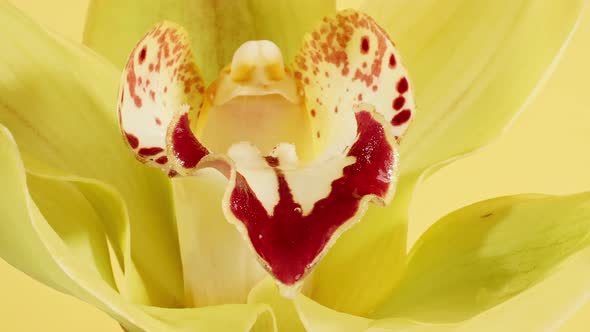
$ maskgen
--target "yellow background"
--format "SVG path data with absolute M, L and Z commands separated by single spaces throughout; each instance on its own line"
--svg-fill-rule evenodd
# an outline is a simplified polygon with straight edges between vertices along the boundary
M 559 194 L 590 190 L 590 9 L 587 9 L 579 28 L 555 73 L 543 88 L 538 97 L 503 136 L 482 152 L 454 163 L 437 173 L 420 186 L 412 211 L 415 220 L 410 226 L 410 242 L 414 241 L 426 227 L 444 214 L 467 204 L 483 199 L 501 195 L 525 192 L 535 192 Z M 0 260 L 0 331 L 84 332 L 120 332 L 118 325 L 107 316 L 93 307 L 43 286 Z M 74 40 L 80 40 L 84 22 L 87 0 L 11 0 L 15 4 L 38 22 Z M 560 331 L 590 331 L 590 303 L 569 321 Z

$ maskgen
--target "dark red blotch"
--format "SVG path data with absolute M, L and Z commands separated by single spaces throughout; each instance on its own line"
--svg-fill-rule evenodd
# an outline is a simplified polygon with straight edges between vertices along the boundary
M 382 179 L 391 173 L 394 162 L 394 150 L 387 140 L 384 127 L 367 112 L 363 111 L 356 114 L 358 126 L 358 138 L 347 154 L 356 158 L 356 162 L 344 168 L 342 177 L 332 181 L 331 190 L 328 196 L 316 202 L 311 212 L 307 216 L 302 215 L 300 206 L 294 201 L 291 191 L 283 173 L 279 168 L 274 168 L 279 184 L 279 202 L 274 209 L 272 216 L 268 214 L 243 176 L 237 172 L 235 187 L 231 193 L 230 202 L 231 211 L 245 226 L 254 248 L 260 257 L 266 261 L 272 274 L 283 283 L 288 285 L 297 282 L 308 272 L 312 263 L 325 247 L 335 231 L 356 214 L 362 197 L 371 194 L 384 197 L 390 186 L 390 182 Z

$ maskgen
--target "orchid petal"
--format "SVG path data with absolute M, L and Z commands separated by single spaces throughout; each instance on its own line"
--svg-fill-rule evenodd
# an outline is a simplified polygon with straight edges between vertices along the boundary
M 452 324 L 431 324 L 399 319 L 387 319 L 375 321 L 367 332 L 405 331 L 410 332 L 466 332 L 473 331 L 490 332 L 505 329 L 507 325 L 513 330 L 536 332 L 559 331 L 577 310 L 581 309 L 590 298 L 590 281 L 587 276 L 590 272 L 590 249 L 586 248 L 573 256 L 557 267 L 556 272 L 538 284 L 507 301 L 466 321 Z
M 272 324 L 272 316 L 266 306 L 238 305 L 197 309 L 156 309 L 141 307 L 130 302 L 117 292 L 111 276 L 104 276 L 109 267 L 104 232 L 100 243 L 100 229 L 95 210 L 70 183 L 34 175 L 27 176 L 14 139 L 4 127 L 0 127 L 0 157 L 3 161 L 3 166 L 0 170 L 0 180 L 11 195 L 5 195 L 0 203 L 3 221 L 0 225 L 0 256 L 12 265 L 38 280 L 60 291 L 80 298 L 106 312 L 122 324 L 128 332 L 181 332 L 190 327 L 192 331 L 210 331 L 213 326 L 220 331 L 249 331 L 254 326 Z M 231 315 L 232 319 L 228 320 L 226 315 Z
M 299 317 L 292 300 L 284 297 L 280 294 L 275 283 L 270 278 L 266 278 L 253 288 L 248 296 L 248 303 L 253 304 L 262 303 L 271 307 L 275 318 L 275 331 L 280 331 L 301 332 L 306 331 Z
M 323 306 L 302 295 L 294 299 L 294 303 L 302 323 L 308 332 L 364 332 L 369 326 L 372 321 L 369 319 L 344 313 L 338 312 Z
M 369 16 L 351 10 L 338 13 L 334 18 L 327 18 L 306 38 L 302 50 L 295 60 L 295 75 L 302 79 L 318 150 L 322 150 L 329 146 L 334 133 L 347 127 L 344 121 L 348 105 L 364 103 L 374 106 L 390 125 L 390 129 L 397 141 L 401 140 L 415 113 L 414 99 L 409 77 L 402 63 L 401 57 L 390 38 Z M 327 254 L 326 261 L 320 264 L 314 277 L 311 298 L 334 309 L 356 314 L 365 314 L 389 292 L 403 270 L 405 258 L 406 208 L 409 197 L 396 197 L 388 208 L 370 207 L 363 223 L 354 227 L 354 237 L 346 233 L 335 245 L 335 251 Z M 405 181 L 399 189 L 398 193 L 414 185 L 414 181 Z M 387 256 L 386 261 L 373 258 Z M 381 227 L 381 232 L 371 231 Z
M 401 174 L 417 172 L 450 159 L 473 151 L 496 137 L 537 92 L 539 87 L 551 73 L 578 22 L 585 0 L 569 0 L 550 5 L 532 0 L 514 1 L 509 3 L 460 1 L 440 2 L 430 0 L 408 1 L 368 0 L 362 7 L 384 27 L 396 41 L 412 76 L 420 111 L 401 148 L 403 163 Z
M 576 25 L 583 1 L 572 0 L 550 6 L 534 1 L 515 1 L 507 5 L 503 2 L 443 1 L 387 1 L 371 0 L 364 2 L 362 7 L 382 25 L 396 43 L 411 77 L 418 107 L 418 112 L 400 147 L 400 176 L 396 197 L 388 209 L 370 207 L 365 220 L 345 234 L 331 250 L 318 268 L 318 274 L 327 276 L 314 288 L 319 291 L 311 296 L 319 302 L 337 310 L 363 315 L 371 310 L 390 293 L 403 269 L 403 263 L 399 262 L 406 249 L 407 213 L 392 209 L 408 209 L 416 182 L 425 169 L 450 158 L 467 153 L 487 142 L 501 132 L 517 112 L 525 106 L 529 94 L 533 97 L 544 77 L 548 76 Z M 360 284 L 381 287 L 379 292 L 362 292 L 356 283 L 357 279 L 366 281 Z M 340 289 L 359 289 L 349 297 Z M 341 283 L 332 280 L 342 280 L 343 270 L 349 282 Z M 511 89 L 505 90 L 508 81 Z M 342 6 L 351 6 L 350 1 Z
M 162 169 L 171 176 L 178 174 L 186 174 L 188 169 L 195 167 L 198 162 L 210 152 L 188 133 L 190 141 L 194 141 L 194 146 L 186 143 L 176 144 L 179 129 L 186 130 L 177 125 L 188 121 L 188 114 L 199 111 L 203 103 L 204 83 L 199 70 L 193 60 L 193 56 L 189 43 L 187 32 L 181 27 L 173 23 L 165 22 L 154 26 L 137 44 L 130 55 L 122 77 L 118 110 L 122 135 L 138 160 L 148 165 Z
M 91 262 L 103 280 L 116 289 L 104 228 L 99 217 L 91 204 L 82 193 L 73 184 L 30 175 L 27 178 L 27 184 L 31 197 L 47 222 L 76 256 L 82 261 Z
M 152 307 L 145 307 L 144 310 L 152 316 L 162 321 L 170 326 L 168 331 L 184 331 L 205 332 L 209 331 L 230 332 L 236 332 L 259 331 L 270 332 L 274 331 L 274 316 L 269 306 L 262 304 L 228 304 L 230 305 L 212 306 L 194 309 L 192 308 L 173 309 Z
M 272 308 L 277 324 L 277 331 L 291 331 L 295 332 L 299 331 L 316 332 L 359 332 L 364 331 L 371 325 L 372 320 L 335 311 L 323 306 L 301 294 L 297 295 L 294 299 L 286 299 L 281 295 L 271 279 L 265 279 L 258 284 L 251 292 L 248 298 L 248 303 L 263 303 L 268 305 Z
M 178 178 L 173 180 L 174 196 L 185 283 L 186 305 L 198 307 L 209 305 L 232 303 L 244 303 L 249 292 L 266 274 L 250 250 L 245 240 L 235 227 L 226 221 L 220 204 L 228 183 L 226 178 L 215 170 L 207 169 L 199 172 L 193 177 Z
M 334 130 L 342 130 L 339 125 L 343 116 L 351 105 L 362 103 L 369 104 L 391 124 L 392 134 L 399 140 L 409 125 L 415 112 L 414 99 L 407 72 L 403 65 L 399 54 L 386 32 L 368 16 L 352 10 L 339 12 L 335 17 L 326 17 L 318 27 L 307 35 L 302 49 L 295 59 L 295 76 L 303 80 L 306 99 L 306 105 L 312 117 L 312 125 L 317 136 L 320 152 L 327 146 Z
M 70 225 L 66 230 L 74 233 L 61 232 L 61 237 L 57 231 L 68 222 L 77 223 L 79 217 L 96 219 L 93 209 L 86 202 L 81 206 L 62 204 L 61 199 L 76 199 L 83 202 L 81 195 L 62 183 L 33 176 L 33 192 L 28 190 L 24 166 L 20 158 L 16 144 L 12 136 L 4 127 L 0 127 L 0 155 L 3 161 L 0 176 L 5 189 L 11 193 L 0 200 L 2 214 L 0 250 L 1 257 L 12 265 L 38 280 L 58 290 L 78 297 L 108 312 L 120 321 L 128 323 L 131 318 L 126 315 L 120 315 L 122 310 L 133 316 L 142 314 L 127 308 L 129 304 L 116 292 L 109 277 L 105 281 L 103 268 L 93 266 L 97 259 L 88 260 L 88 255 L 80 255 L 79 251 L 74 252 L 76 241 L 74 236 L 81 237 L 86 233 L 75 229 Z M 60 193 L 66 197 L 56 198 L 44 194 L 47 189 L 60 189 Z M 51 204 L 59 204 L 61 212 L 58 216 Z M 53 219 L 49 221 L 44 214 Z M 36 201 L 30 195 L 34 194 Z M 82 242 L 89 241 L 83 238 Z
M 406 263 L 406 241 L 408 209 L 416 179 L 403 178 L 398 184 L 396 190 L 396 195 L 388 207 L 370 206 L 362 222 L 354 226 L 339 239 L 318 266 L 313 276 L 310 297 L 323 305 L 339 311 L 359 315 L 365 315 L 390 294 L 395 284 L 401 277 L 404 271 Z M 341 291 L 346 288 L 346 292 Z
M 169 181 L 163 176 L 136 163 L 126 150 L 119 137 L 115 112 L 117 73 L 113 67 L 86 50 L 45 32 L 7 3 L 1 2 L 0 17 L 4 27 L 0 32 L 3 40 L 0 57 L 0 120 L 14 135 L 25 156 L 27 171 L 39 176 L 66 177 L 73 179 L 79 189 L 89 183 L 100 183 L 124 198 L 129 217 L 129 241 L 124 233 L 126 217 L 119 211 L 112 210 L 119 217 L 109 228 L 110 241 L 120 254 L 126 251 L 125 274 L 129 287 L 125 287 L 126 295 L 139 302 L 178 306 L 182 300 L 182 278 L 177 239 L 170 199 Z M 91 198 L 92 190 L 83 194 L 94 204 L 109 206 L 101 197 Z
M 149 28 L 160 21 L 169 20 L 187 27 L 196 56 L 197 64 L 203 71 L 204 76 L 209 83 L 216 77 L 222 67 L 230 62 L 234 51 L 243 43 L 249 40 L 272 40 L 285 52 L 287 60 L 291 60 L 298 50 L 303 34 L 310 30 L 322 17 L 335 11 L 335 1 L 325 0 L 318 1 L 308 0 L 295 2 L 254 0 L 236 2 L 205 0 L 196 1 L 144 0 L 134 0 L 123 3 L 116 0 L 97 0 L 90 3 L 84 38 L 85 43 L 105 56 L 120 68 L 124 65 L 129 51 Z
M 539 282 L 552 272 L 564 260 L 589 244 L 590 224 L 590 192 L 563 197 L 535 195 L 508 196 L 480 202 L 456 211 L 444 217 L 428 230 L 416 243 L 410 254 L 406 273 L 388 300 L 383 303 L 371 316 L 379 318 L 394 316 L 432 322 L 454 322 L 464 320 L 507 300 Z

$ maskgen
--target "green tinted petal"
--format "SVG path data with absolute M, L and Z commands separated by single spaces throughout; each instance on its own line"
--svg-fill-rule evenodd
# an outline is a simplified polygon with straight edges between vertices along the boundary
M 254 287 L 249 295 L 248 300 L 249 303 L 264 303 L 271 307 L 277 322 L 277 331 L 284 331 L 295 332 L 299 331 L 316 332 L 358 332 L 365 331 L 371 322 L 371 320 L 364 318 L 343 313 L 325 307 L 310 299 L 304 295 L 300 294 L 293 299 L 287 299 L 280 294 L 272 279 L 267 278 Z
M 115 189 L 125 200 L 130 219 L 131 253 L 125 265 L 128 283 L 134 286 L 124 288 L 134 300 L 162 305 L 178 305 L 182 299 L 182 274 L 172 209 L 169 180 L 156 170 L 148 169 L 134 160 L 121 139 L 116 116 L 116 98 L 119 74 L 113 67 L 87 50 L 48 34 L 5 2 L 0 4 L 0 36 L 3 41 L 0 46 L 0 122 L 11 131 L 25 156 L 34 157 L 25 159 L 27 171 L 40 175 L 57 176 L 56 172 L 47 170 L 58 170 L 59 176 L 95 179 Z M 113 242 L 122 240 L 126 237 L 110 237 Z M 124 243 L 114 243 L 115 247 L 126 247 Z M 101 204 L 97 201 L 91 204 Z
M 546 278 L 566 258 L 590 243 L 590 192 L 575 195 L 559 197 L 536 195 L 526 195 L 503 197 L 477 203 L 454 212 L 444 217 L 428 230 L 416 243 L 410 254 L 406 274 L 390 297 L 372 316 L 379 318 L 394 316 L 432 322 L 452 322 L 464 320 L 507 300 Z
M 386 298 L 404 271 L 406 258 L 408 209 L 417 177 L 405 177 L 398 185 L 396 189 L 396 195 L 388 207 L 370 206 L 362 221 L 346 232 L 342 236 L 330 250 L 318 266 L 312 277 L 312 287 L 310 297 L 320 303 L 336 310 L 357 315 L 365 315 Z
M 363 8 L 385 27 L 398 47 L 405 61 L 416 92 L 417 115 L 401 146 L 402 173 L 418 171 L 448 159 L 474 150 L 496 137 L 535 94 L 543 81 L 550 74 L 578 20 L 585 0 L 567 0 L 554 3 L 532 0 L 498 1 L 476 1 L 454 0 L 446 1 L 424 0 L 410 1 L 392 0 L 367 0 Z
M 31 197 L 48 223 L 80 261 L 89 262 L 92 268 L 95 268 L 100 275 L 111 287 L 116 288 L 105 234 L 103 225 L 92 205 L 80 191 L 73 184 L 38 177 L 30 174 L 27 178 L 27 184 Z
M 356 316 L 335 311 L 325 307 L 304 296 L 298 296 L 294 301 L 295 306 L 302 322 L 308 332 L 358 332 L 365 331 L 371 322 L 371 320 Z
M 555 273 L 542 282 L 536 285 L 510 300 L 464 322 L 455 324 L 435 325 L 399 320 L 388 319 L 375 322 L 369 332 L 403 331 L 412 332 L 469 332 L 473 331 L 484 332 L 492 332 L 505 330 L 509 326 L 510 330 L 517 331 L 538 332 L 555 331 L 568 321 L 568 319 L 590 299 L 590 250 L 587 248 L 574 255 L 560 266 Z
M 104 269 L 97 264 L 104 263 L 104 259 L 99 259 L 102 250 L 89 250 L 88 239 L 97 240 L 96 233 L 73 226 L 76 222 L 91 223 L 96 228 L 96 218 L 86 202 L 79 205 L 61 205 L 66 198 L 78 203 L 83 202 L 83 197 L 70 186 L 61 182 L 44 179 L 33 176 L 27 178 L 17 147 L 11 135 L 4 127 L 0 127 L 0 158 L 2 162 L 0 169 L 0 178 L 4 192 L 0 201 L 0 210 L 2 222 L 0 226 L 0 256 L 9 263 L 34 278 L 58 290 L 78 297 L 104 310 L 122 322 L 133 326 L 132 321 L 145 319 L 149 323 L 150 317 L 126 303 L 104 276 Z M 67 195 L 63 197 L 52 197 L 45 194 L 48 189 L 56 194 Z M 57 213 L 53 204 L 60 204 L 61 213 Z M 32 183 L 30 192 L 26 182 Z M 81 244 L 76 242 L 76 237 L 81 240 Z M 92 218 L 85 221 L 79 218 Z M 90 261 L 88 256 L 95 256 Z
M 266 278 L 253 288 L 248 296 L 248 303 L 252 304 L 261 303 L 271 306 L 276 322 L 276 331 L 282 331 L 297 332 L 306 331 L 300 319 L 293 301 L 284 297 L 280 294 L 276 285 L 272 278 Z
M 215 169 L 205 169 L 190 177 L 178 178 L 173 179 L 174 198 L 183 266 L 185 289 L 187 305 L 197 307 L 217 304 L 232 303 L 244 303 L 250 290 L 262 279 L 267 275 L 242 236 L 235 227 L 226 220 L 222 210 L 222 199 L 227 186 L 227 179 Z
M 61 291 L 79 298 L 106 312 L 121 323 L 129 331 L 163 332 L 202 331 L 249 331 L 252 326 L 273 326 L 273 317 L 265 305 L 232 305 L 199 309 L 160 309 L 140 307 L 125 300 L 114 288 L 112 276 L 105 278 L 106 268 L 110 268 L 107 252 L 105 257 L 104 232 L 100 243 L 100 224 L 91 205 L 72 183 L 33 175 L 25 176 L 25 170 L 13 138 L 5 128 L 0 127 L 0 158 L 3 162 L 0 172 L 0 177 L 5 193 L 0 201 L 0 256 L 12 265 L 38 280 Z
M 191 1 L 153 0 L 130 0 L 122 2 L 117 0 L 93 0 L 90 4 L 84 36 L 85 43 L 107 57 L 120 68 L 124 66 L 126 59 L 138 40 L 156 23 L 163 20 L 173 21 L 185 27 L 190 34 L 197 63 L 207 81 L 214 80 L 221 68 L 230 62 L 234 52 L 244 41 L 266 39 L 275 42 L 281 49 L 289 63 L 301 46 L 303 34 L 311 30 L 319 19 L 335 11 L 335 1 L 330 0 L 278 1 L 256 0 L 239 1 L 227 0 L 220 1 L 206 0 Z
M 396 195 L 408 198 L 396 197 L 387 210 L 372 207 L 363 221 L 344 235 L 326 257 L 318 269 L 319 279 L 311 296 L 319 302 L 341 311 L 362 314 L 383 298 L 393 286 L 402 267 L 397 262 L 405 249 L 407 212 L 415 182 L 422 171 L 449 158 L 472 151 L 497 135 L 524 104 L 531 93 L 548 73 L 571 33 L 580 13 L 583 1 L 570 0 L 551 6 L 535 1 L 489 2 L 467 1 L 437 1 L 427 0 L 409 1 L 369 0 L 364 2 L 363 9 L 376 18 L 378 23 L 386 28 L 400 50 L 416 93 L 417 114 L 401 145 L 401 177 Z M 355 1 L 341 1 L 340 8 L 358 5 Z M 364 287 L 380 290 L 363 292 L 356 296 L 356 290 Z M 352 296 L 340 289 L 352 290 Z M 403 183 L 412 183 L 405 188 Z
M 145 311 L 169 325 L 175 331 L 186 331 L 203 332 L 214 331 L 224 332 L 261 331 L 270 332 L 274 331 L 274 317 L 269 307 L 263 304 L 242 304 L 238 305 L 227 305 L 206 307 L 194 309 L 168 309 L 152 307 L 146 307 Z

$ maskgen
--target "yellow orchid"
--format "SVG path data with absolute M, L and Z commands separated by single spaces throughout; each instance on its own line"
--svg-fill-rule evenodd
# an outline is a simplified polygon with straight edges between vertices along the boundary
M 521 195 L 496 198 L 462 208 L 437 221 L 406 254 L 408 210 L 416 184 L 443 165 L 482 146 L 500 133 L 550 72 L 575 29 L 585 0 L 487 2 L 465 1 L 365 1 L 354 10 L 337 10 L 333 1 L 139 1 L 92 0 L 82 47 L 44 30 L 4 1 L 0 3 L 2 50 L 0 54 L 0 177 L 5 189 L 1 199 L 0 258 L 51 287 L 84 300 L 113 316 L 126 331 L 494 331 L 507 328 L 520 331 L 552 331 L 589 297 L 590 192 L 565 196 Z M 549 305 L 545 297 L 547 289 L 554 290 Z M 366 205 L 370 199 L 387 206 Z

